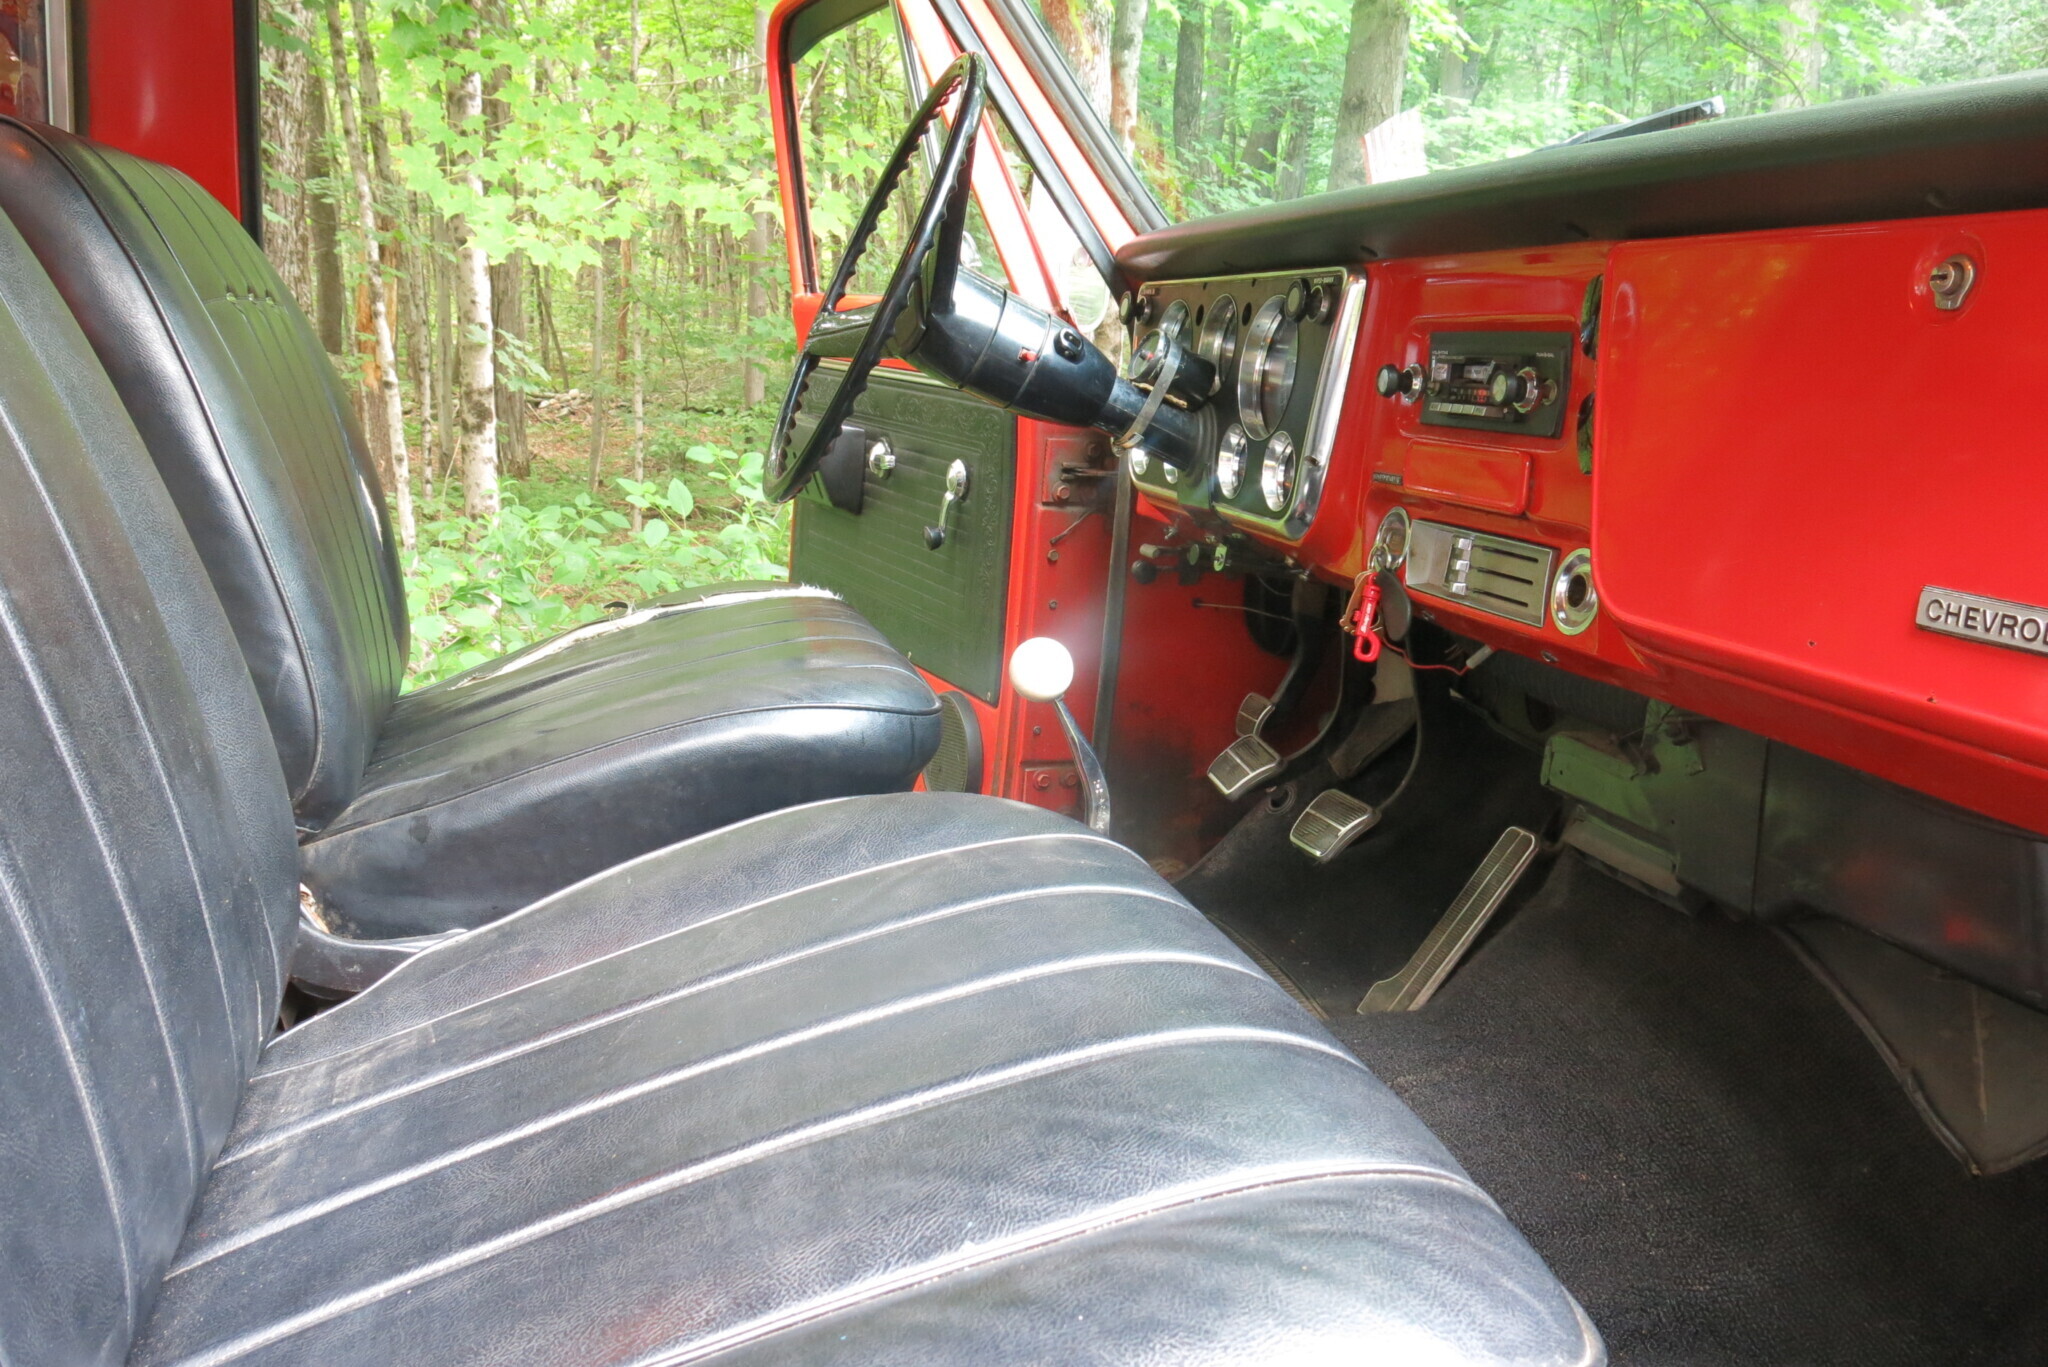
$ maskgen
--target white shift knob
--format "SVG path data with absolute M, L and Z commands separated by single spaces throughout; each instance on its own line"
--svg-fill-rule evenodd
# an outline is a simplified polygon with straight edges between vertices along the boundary
M 1008 667 L 1009 678 L 1016 691 L 1028 700 L 1044 702 L 1061 698 L 1073 681 L 1074 661 L 1068 649 L 1055 638 L 1040 636 L 1023 641 L 1013 652 Z

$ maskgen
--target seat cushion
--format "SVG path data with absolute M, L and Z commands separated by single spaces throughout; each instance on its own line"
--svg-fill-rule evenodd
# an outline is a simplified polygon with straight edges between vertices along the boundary
M 703 590 L 572 631 L 397 700 L 356 800 L 302 847 L 302 875 L 336 929 L 358 936 L 400 936 L 482 924 L 628 858 L 778 807 L 827 798 L 908 789 L 934 752 L 940 735 L 937 700 L 928 685 L 858 614 L 822 589 L 748 584 L 722 592 Z
M 1133 854 L 1058 816 L 991 798 L 921 794 L 842 800 L 780 812 L 649 855 L 420 956 L 359 997 L 277 1038 L 265 1053 L 133 1360 L 140 1363 L 622 1363 L 699 1361 L 1588 1363 L 1601 1360 L 1597 1336 L 1533 1251 L 1405 1107 Z

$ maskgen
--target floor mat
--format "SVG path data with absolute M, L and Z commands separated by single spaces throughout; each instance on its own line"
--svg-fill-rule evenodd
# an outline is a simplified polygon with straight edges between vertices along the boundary
M 1992 1178 L 1970 1178 L 1925 1128 L 1863 1035 L 1771 930 L 1685 917 L 1566 857 L 1506 926 L 1418 1013 L 1364 1017 L 1334 1014 L 1330 1027 L 1405 1099 L 1507 1211 L 1598 1323 L 1621 1367 L 1691 1364 L 2030 1364 L 2048 1361 L 2048 1163 Z

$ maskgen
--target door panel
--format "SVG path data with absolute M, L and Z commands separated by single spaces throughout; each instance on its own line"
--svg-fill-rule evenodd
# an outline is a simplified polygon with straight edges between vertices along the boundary
M 957 390 L 904 372 L 877 369 L 849 424 L 864 429 L 866 442 L 887 441 L 896 464 L 886 477 L 864 468 L 859 513 L 848 512 L 826 501 L 822 478 L 815 478 L 795 507 L 791 578 L 836 591 L 918 666 L 989 704 L 997 700 L 1004 660 L 1004 619 L 1016 461 L 1015 418 Z M 927 548 L 926 527 L 938 525 L 949 466 L 958 459 L 969 471 L 967 493 L 947 520 L 945 541 L 936 549 Z M 820 411 L 840 380 L 836 368 L 826 366 L 813 382 L 805 406 Z

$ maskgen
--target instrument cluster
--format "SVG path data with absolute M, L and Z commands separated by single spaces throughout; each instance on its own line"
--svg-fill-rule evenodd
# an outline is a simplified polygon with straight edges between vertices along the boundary
M 1294 541 L 1306 533 L 1321 501 L 1363 306 L 1364 277 L 1339 269 L 1257 276 L 1152 283 L 1125 299 L 1125 321 L 1131 332 L 1127 376 L 1157 403 L 1172 404 L 1200 421 L 1202 459 L 1189 466 L 1170 465 L 1145 448 L 1141 435 L 1130 457 L 1134 481 L 1149 497 Z

